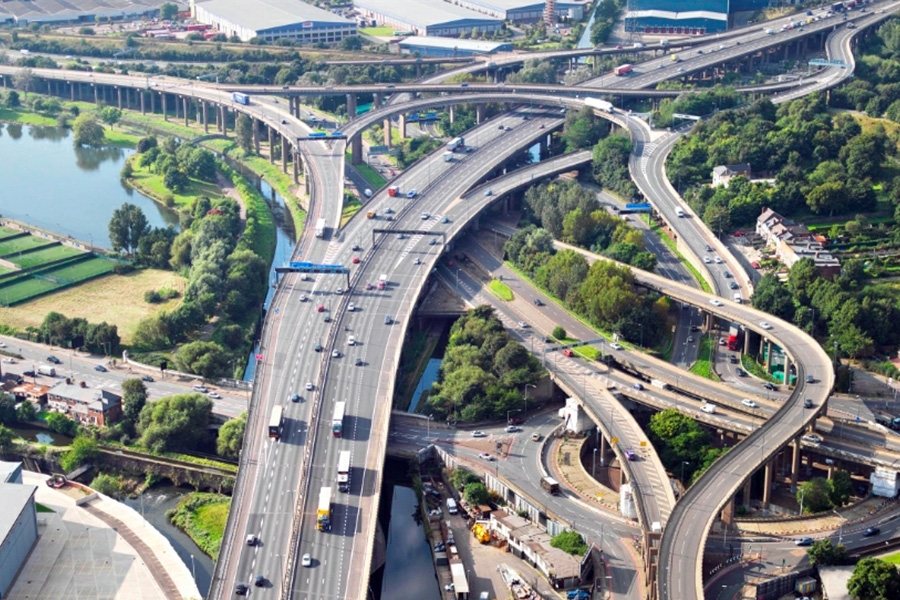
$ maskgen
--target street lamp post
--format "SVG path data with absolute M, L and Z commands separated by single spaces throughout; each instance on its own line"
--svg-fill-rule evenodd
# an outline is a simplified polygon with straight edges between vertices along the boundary
M 800 494 L 799 513 L 801 517 L 803 514 L 803 506 L 805 495 L 805 491 L 801 486 L 800 490 Z
M 834 509 L 832 509 L 832 512 L 841 519 L 842 519 L 839 528 L 839 536 L 838 543 L 839 547 L 842 543 L 843 527 L 843 517 Z
M 535 389 L 538 387 L 535 385 L 526 383 L 524 386 L 524 401 L 525 405 L 523 413 L 527 414 L 528 389 L 530 387 Z M 533 342 L 533 336 L 532 338 L 532 344 Z
M 684 471 L 685 465 L 691 464 L 690 463 L 689 461 L 682 461 L 681 470 L 681 480 L 682 484 L 685 489 L 687 487 L 684 482 Z
M 594 448 L 593 451 L 592 475 L 592 477 L 596 478 L 596 461 L 598 448 Z

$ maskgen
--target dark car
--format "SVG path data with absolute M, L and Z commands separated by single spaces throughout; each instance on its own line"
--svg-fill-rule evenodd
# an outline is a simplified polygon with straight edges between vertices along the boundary
M 736 367 L 735 372 L 739 377 L 744 377 L 745 375 L 744 371 L 741 369 Z
M 141 378 L 142 381 L 147 382 L 154 382 L 154 378 L 148 375 L 142 375 Z
M 814 542 L 813 538 L 808 537 L 804 537 L 796 540 L 795 543 L 796 546 L 811 546 Z
M 534 298 L 534 301 L 533 301 L 536 306 L 543 306 L 543 303 L 541 299 L 539 298 Z
M 731 364 L 737 364 L 738 362 L 738 360 L 736 356 L 732 355 L 728 357 Z
M 323 347 L 321 343 L 316 343 L 314 347 L 314 351 L 317 352 L 321 352 L 323 349 Z
M 293 403 L 297 403 L 300 402 L 301 398 L 299 394 L 295 393 L 291 396 L 291 400 Z
M 878 535 L 880 532 L 880 528 L 876 527 L 868 527 L 863 533 L 863 537 L 870 537 Z
M 34 370 L 27 370 L 23 372 L 23 376 L 34 377 L 38 376 Z
M 242 595 L 240 596 L 247 595 L 249 590 L 248 586 L 242 583 L 235 584 L 234 593 L 237 595 Z
M 103 365 L 97 364 L 99 365 L 95 365 L 94 370 L 100 372 L 107 372 L 107 370 Z
M 807 397 L 804 401 L 804 408 L 812 408 L 813 406 L 813 404 L 812 399 L 808 398 Z
M 766 382 L 765 384 L 764 382 L 764 387 L 768 390 L 773 391 L 777 391 L 778 387 L 772 383 L 770 382 Z
M 261 575 L 257 575 L 254 581 L 254 585 L 257 587 L 263 587 L 265 584 L 265 578 Z
M 51 355 L 47 357 L 47 361 L 54 364 L 62 364 L 62 361 L 56 357 L 52 355 Z

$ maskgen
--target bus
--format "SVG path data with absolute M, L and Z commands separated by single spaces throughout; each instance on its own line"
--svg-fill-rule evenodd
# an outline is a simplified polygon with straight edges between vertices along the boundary
M 346 406 L 345 402 L 341 401 L 336 403 L 333 415 L 332 424 L 332 430 L 334 437 L 340 438 L 342 437 L 343 423 Z
M 275 405 L 273 408 L 269 424 L 269 437 L 277 440 L 281 438 L 283 427 L 283 405 Z
M 339 455 L 337 478 L 337 482 L 339 491 L 346 493 L 350 491 L 351 451 L 341 451 Z

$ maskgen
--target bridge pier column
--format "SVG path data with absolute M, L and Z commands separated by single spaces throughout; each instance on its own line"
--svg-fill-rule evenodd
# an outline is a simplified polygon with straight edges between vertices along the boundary
M 481 124 L 485 117 L 485 104 L 476 104 L 476 123 Z
M 764 509 L 768 509 L 770 505 L 772 476 L 772 461 L 770 460 L 766 462 L 764 469 L 764 482 L 762 503 Z
M 749 509 L 751 500 L 752 478 L 752 473 L 746 480 L 744 484 L 743 491 L 743 506 Z
M 226 106 L 222 105 L 220 108 L 220 113 L 221 131 L 223 135 L 227 137 L 227 124 L 228 110 Z
M 789 357 L 785 352 L 784 367 L 784 382 L 785 386 L 789 386 L 791 361 Z
M 138 92 L 140 97 L 140 106 L 142 115 L 146 115 L 145 93 L 143 91 L 139 91 L 141 92 Z
M 304 161 L 303 165 L 304 173 L 304 183 L 305 192 L 308 196 L 310 192 L 310 178 L 308 172 L 306 163 Z
M 767 374 L 770 372 L 772 353 L 772 349 L 773 345 L 771 341 L 766 340 L 765 344 L 766 348 L 765 357 L 765 366 Z
M 295 184 L 299 184 L 299 172 L 300 166 L 298 165 L 299 159 L 299 147 L 293 147 L 292 160 L 292 166 L 293 180 Z
M 189 126 L 189 120 L 188 99 L 185 95 L 182 99 L 182 105 L 184 116 L 184 122 L 185 126 Z
M 399 127 L 400 135 L 401 139 L 407 139 L 407 122 L 405 114 L 401 113 L 399 116 Z
M 355 94 L 349 93 L 346 95 L 347 113 L 348 121 L 351 121 L 355 119 L 357 115 L 357 99 Z
M 357 165 L 362 163 L 362 156 L 363 150 L 362 139 L 361 135 L 356 135 L 351 141 L 350 147 L 351 151 L 351 164 Z
M 174 112 L 174 116 L 176 120 L 181 118 L 180 112 L 181 108 L 181 104 L 179 101 L 179 96 L 174 94 L 173 98 Z
M 388 148 L 392 148 L 392 122 L 390 118 L 386 118 L 383 122 L 383 141 L 384 145 Z
M 255 153 L 258 155 L 260 150 L 260 146 L 259 123 L 256 118 L 251 118 L 252 126 L 252 134 Z
M 600 437 L 600 447 L 599 451 L 600 457 L 600 464 L 601 468 L 605 466 L 605 458 L 608 450 L 607 447 L 607 442 L 605 437 L 601 433 Z
M 798 480 L 800 457 L 800 437 L 798 436 L 791 443 L 792 452 L 791 475 L 791 483 L 790 488 L 792 493 L 796 493 Z
M 422 77 L 422 72 L 421 63 L 417 63 L 416 66 L 416 77 L 417 79 Z
M 117 105 L 120 111 L 123 107 L 122 98 L 122 89 L 119 87 L 116 88 L 117 94 Z
M 161 95 L 161 108 L 164 119 L 164 121 L 168 122 L 167 105 L 167 96 L 165 92 L 161 92 L 160 97 Z
M 450 124 L 453 124 L 455 121 L 455 105 L 451 105 L 449 108 L 449 116 Z
M 373 110 L 378 108 L 381 107 L 382 103 L 382 97 L 381 93 L 374 93 L 373 96 Z
M 209 125 L 208 106 L 205 100 L 200 101 L 201 108 L 202 122 L 204 129 L 205 134 L 209 134 Z
M 282 166 L 282 170 L 284 174 L 287 174 L 287 157 L 288 153 L 287 140 L 281 135 L 281 144 Z
M 99 91 L 98 87 L 96 84 L 92 84 L 94 95 L 94 100 L 95 104 L 99 105 L 100 104 Z
M 75 100 L 75 88 L 74 83 L 69 82 L 70 96 L 70 100 L 73 101 Z
M 155 114 L 155 95 L 152 91 L 149 93 L 150 101 L 150 110 L 151 114 Z
M 731 495 L 731 497 L 723 509 L 720 514 L 720 518 L 726 528 L 733 523 L 735 514 L 735 497 Z
M 268 138 L 269 152 L 268 152 L 270 164 L 274 164 L 274 132 L 272 128 L 268 126 Z

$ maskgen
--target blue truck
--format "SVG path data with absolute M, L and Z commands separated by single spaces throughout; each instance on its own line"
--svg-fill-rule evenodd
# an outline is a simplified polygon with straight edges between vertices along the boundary
M 250 105 L 250 99 L 249 95 L 237 92 L 232 92 L 232 99 L 236 102 L 243 105 Z

